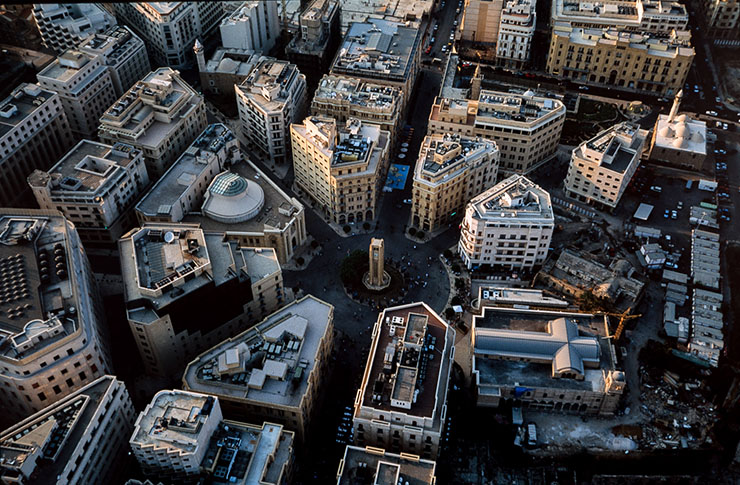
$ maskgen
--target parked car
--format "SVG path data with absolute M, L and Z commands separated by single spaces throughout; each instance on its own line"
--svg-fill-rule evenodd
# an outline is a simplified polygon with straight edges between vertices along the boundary
M 669 210 L 667 209 L 665 209 L 663 217 L 666 218 L 666 219 L 670 217 Z
M 717 112 L 712 110 L 708 110 L 707 112 L 706 110 L 706 114 L 712 116 L 718 116 L 718 114 Z
M 676 218 L 677 220 L 677 212 L 676 210 L 672 210 L 671 213 L 671 219 L 675 220 Z

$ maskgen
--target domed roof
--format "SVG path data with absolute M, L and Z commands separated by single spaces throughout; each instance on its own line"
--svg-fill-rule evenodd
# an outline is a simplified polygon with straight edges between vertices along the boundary
M 230 58 L 224 57 L 220 62 L 218 66 L 218 70 L 221 71 L 225 71 L 232 72 L 236 71 L 237 67 L 238 67 L 236 62 Z
M 533 90 L 529 89 L 522 95 L 526 97 L 531 97 L 535 96 L 535 92 Z
M 669 138 L 674 136 L 674 132 L 669 125 L 666 124 L 666 125 L 662 127 L 659 131 L 659 135 L 663 137 Z
M 226 171 L 216 176 L 208 188 L 202 208 L 204 214 L 216 221 L 230 224 L 246 221 L 256 216 L 264 206 L 264 191 L 257 183 L 234 173 Z
M 676 121 L 685 123 L 687 120 L 687 116 L 686 114 L 682 114 L 676 117 Z
M 690 140 L 695 143 L 700 143 L 704 142 L 704 138 L 700 132 L 699 131 L 694 131 L 691 135 Z
M 680 122 L 676 124 L 676 136 L 677 138 L 688 139 L 690 133 L 685 122 Z
M 678 137 L 673 140 L 672 145 L 676 148 L 684 148 L 687 144 L 687 139 L 682 137 Z

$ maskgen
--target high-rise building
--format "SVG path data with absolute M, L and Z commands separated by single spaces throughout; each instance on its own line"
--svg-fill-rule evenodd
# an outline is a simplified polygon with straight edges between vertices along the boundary
M 287 195 L 269 177 L 243 156 L 237 140 L 232 132 L 222 124 L 208 125 L 204 131 L 136 206 L 137 216 L 141 222 L 185 222 L 199 224 L 204 230 L 225 233 L 228 240 L 236 242 L 241 247 L 262 247 L 275 249 L 280 264 L 288 263 L 307 239 L 304 207 L 298 200 Z
M 306 97 L 306 80 L 304 75 L 300 73 L 296 66 L 287 62 L 268 57 L 262 57 L 244 82 L 235 87 L 238 110 L 244 136 L 254 146 L 275 163 L 283 163 L 290 160 L 290 124 L 298 122 L 303 114 Z
M 310 106 L 311 115 L 335 118 L 338 124 L 342 124 L 352 117 L 365 122 L 379 125 L 381 129 L 389 132 L 391 147 L 394 143 L 401 127 L 402 116 L 403 94 L 399 88 L 379 83 L 364 81 L 352 77 L 329 75 L 325 75 L 319 83 Z
M 447 395 L 455 351 L 455 331 L 425 303 L 420 302 L 386 308 L 379 316 L 372 330 L 372 341 L 366 367 L 360 387 L 357 392 L 354 405 L 353 432 L 355 445 L 381 448 L 394 453 L 402 452 L 418 455 L 426 459 L 436 459 L 439 453 L 442 431 L 447 413 Z
M 141 151 L 129 145 L 118 143 L 113 146 L 87 140 L 82 140 L 48 171 L 35 170 L 28 178 L 28 182 L 40 208 L 47 210 L 59 210 L 77 229 L 81 240 L 86 244 L 114 244 L 121 235 L 135 225 L 136 218 L 132 207 L 148 186 L 149 181 Z
M 467 268 L 482 266 L 511 269 L 531 269 L 542 264 L 547 257 L 554 227 L 554 217 L 549 193 L 521 175 L 513 175 L 477 196 L 468 203 L 462 225 L 458 251 Z
M 175 68 L 185 67 L 192 61 L 192 47 L 196 40 L 205 38 L 218 26 L 225 13 L 221 2 L 139 2 L 135 3 L 113 3 L 116 15 L 120 21 L 128 26 L 143 39 L 147 46 L 152 60 L 155 66 L 167 66 Z
M 366 81 L 374 82 L 399 88 L 403 92 L 404 100 L 402 110 L 406 110 L 420 67 L 422 33 L 415 25 L 380 19 L 370 18 L 365 22 L 353 22 L 349 27 L 331 68 L 331 75 L 344 75 Z
M 389 133 L 380 129 L 378 125 L 364 123 L 356 119 L 348 120 L 345 127 L 339 129 L 334 118 L 316 117 L 307 117 L 302 124 L 291 125 L 291 141 L 293 149 L 293 162 L 296 184 L 321 206 L 322 211 L 336 223 L 358 222 L 375 219 L 377 200 L 387 171 L 389 151 Z
M 269 0 L 248 0 L 227 17 L 220 22 L 220 30 L 223 48 L 245 51 L 255 51 L 268 56 L 281 32 L 281 27 L 278 15 L 278 2 Z
M 579 28 L 607 29 L 612 28 L 623 31 L 662 33 L 666 34 L 673 30 L 687 30 L 689 16 L 685 5 L 674 0 L 621 0 L 617 2 L 600 4 L 581 0 L 554 0 L 551 5 L 551 25 L 559 24 Z
M 547 63 L 547 72 L 560 78 L 643 93 L 664 96 L 673 96 L 683 87 L 696 51 L 690 46 L 691 31 L 672 31 L 668 34 L 607 29 L 577 28 L 557 23 L 553 28 Z
M 239 485 L 282 485 L 290 483 L 294 458 L 293 453 L 294 433 L 283 429 L 281 425 L 266 422 L 259 426 L 228 420 L 224 420 L 218 398 L 186 391 L 174 390 L 157 392 L 152 401 L 138 417 L 133 434 L 130 439 L 131 448 L 145 474 L 179 480 L 207 478 L 214 483 L 231 483 Z
M 703 0 L 701 3 L 704 19 L 704 35 L 713 40 L 716 45 L 737 47 L 740 43 L 740 6 L 736 0 Z
M 426 135 L 422 143 L 414 171 L 412 198 L 411 222 L 415 227 L 428 231 L 433 231 L 450 222 L 463 213 L 466 203 L 476 195 L 495 184 L 499 166 L 499 150 L 495 142 L 479 138 L 470 138 L 458 135 L 437 135 Z
M 152 375 L 169 376 L 180 373 L 190 359 L 216 343 L 246 328 L 278 308 L 285 300 L 281 270 L 274 251 L 270 249 L 240 247 L 237 243 L 225 240 L 223 233 L 205 232 L 195 224 L 146 224 L 141 228 L 130 231 L 119 242 L 119 247 L 128 321 L 147 371 Z M 202 305 L 211 301 L 215 305 Z
M 295 35 L 286 47 L 286 53 L 290 61 L 298 66 L 301 72 L 307 76 L 308 83 L 311 87 L 325 73 L 329 70 L 341 38 L 341 6 L 337 0 L 313 0 L 299 17 L 299 34 Z
M 340 462 L 337 474 L 337 485 L 354 485 L 359 483 L 390 484 L 407 483 L 417 485 L 436 485 L 435 471 L 436 463 L 430 460 L 422 459 L 417 455 L 405 453 L 398 454 L 388 452 L 381 448 L 369 447 L 364 448 L 348 445 Z
M 73 142 L 69 124 L 58 94 L 41 88 L 36 84 L 22 84 L 0 103 L 0 173 L 0 206 L 7 206 L 21 205 L 32 199 L 26 180 L 34 169 L 46 170 L 68 150 Z
M 110 365 L 104 315 L 95 280 L 75 227 L 58 212 L 15 209 L 5 209 L 0 215 L 0 329 L 0 382 L 0 406 L 3 410 L 3 419 L 17 421 L 58 401 L 109 371 Z
M 668 115 L 659 115 L 653 130 L 649 158 L 664 163 L 692 168 L 696 170 L 701 170 L 707 155 L 707 123 L 691 117 L 686 114 L 678 114 L 682 93 L 682 89 L 676 96 L 671 110 Z
M 496 47 L 496 60 L 498 64 L 512 68 L 521 68 L 529 61 L 531 45 L 536 27 L 536 0 L 507 0 L 502 11 Z
M 99 136 L 102 142 L 113 145 L 117 142 L 129 144 L 142 150 L 150 180 L 157 180 L 206 126 L 207 122 L 204 100 L 180 76 L 179 72 L 168 68 L 160 68 L 150 73 L 131 88 L 100 117 Z
M 467 0 L 460 28 L 461 40 L 484 44 L 495 44 L 499 37 L 499 31 L 504 4 L 504 0 Z
M 113 83 L 116 96 L 120 97 L 135 83 L 144 77 L 151 69 L 144 42 L 128 28 L 123 26 L 116 26 L 104 32 L 93 35 L 89 37 L 79 45 L 78 50 L 92 56 L 101 56 L 101 63 L 107 67 Z
M 636 125 L 626 122 L 622 122 L 599 133 L 574 149 L 564 183 L 565 195 L 610 210 L 615 209 L 625 190 L 640 163 L 648 134 L 647 130 L 641 129 Z
M 428 128 L 428 134 L 457 134 L 467 137 L 479 137 L 495 141 L 500 151 L 500 161 L 499 170 L 500 176 L 508 176 L 514 174 L 527 174 L 552 158 L 557 150 L 566 115 L 566 108 L 560 100 L 527 91 L 521 94 L 482 90 L 471 92 L 471 99 L 449 98 L 437 98 L 432 106 Z
M 294 431 L 302 443 L 309 438 L 308 432 L 331 362 L 330 357 L 333 347 L 333 306 L 318 299 L 310 294 L 282 308 L 251 328 L 222 342 L 199 356 L 188 365 L 183 376 L 183 389 L 217 396 L 227 418 L 250 422 L 265 420 L 279 423 Z
M 97 5 L 92 3 L 54 4 L 39 3 L 34 5 L 33 15 L 41 35 L 44 46 L 60 54 L 70 48 L 74 48 L 91 34 L 102 32 L 117 24 L 115 17 Z
M 27 485 L 97 483 L 106 483 L 121 476 L 122 459 L 127 448 L 127 441 L 133 428 L 134 418 L 134 408 L 124 383 L 109 375 L 104 375 L 59 401 L 40 410 L 33 415 L 0 433 L 0 482 Z
M 116 92 L 108 69 L 103 63 L 102 57 L 82 52 L 75 49 L 66 51 L 37 75 L 38 82 L 42 88 L 58 93 L 74 136 L 78 138 L 95 138 L 100 117 L 113 103 L 116 98 Z

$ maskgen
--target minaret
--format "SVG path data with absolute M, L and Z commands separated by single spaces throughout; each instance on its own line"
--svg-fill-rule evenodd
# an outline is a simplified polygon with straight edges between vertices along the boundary
M 472 100 L 478 100 L 480 95 L 482 80 L 482 75 L 480 72 L 480 66 L 479 62 L 476 66 L 476 69 L 473 76 L 471 80 L 471 84 L 469 98 Z
M 668 118 L 668 122 L 673 122 L 678 112 L 678 111 L 683 94 L 683 90 L 681 89 L 676 95 Z
M 204 54 L 204 47 L 197 38 L 194 44 L 193 50 L 196 56 L 198 67 L 199 72 L 203 72 L 206 70 L 206 66 Z

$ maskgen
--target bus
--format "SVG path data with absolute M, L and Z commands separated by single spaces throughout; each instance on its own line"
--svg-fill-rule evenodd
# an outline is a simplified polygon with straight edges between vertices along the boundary
M 699 206 L 703 208 L 713 210 L 717 210 L 718 206 L 715 204 L 714 204 L 707 202 L 700 202 Z

